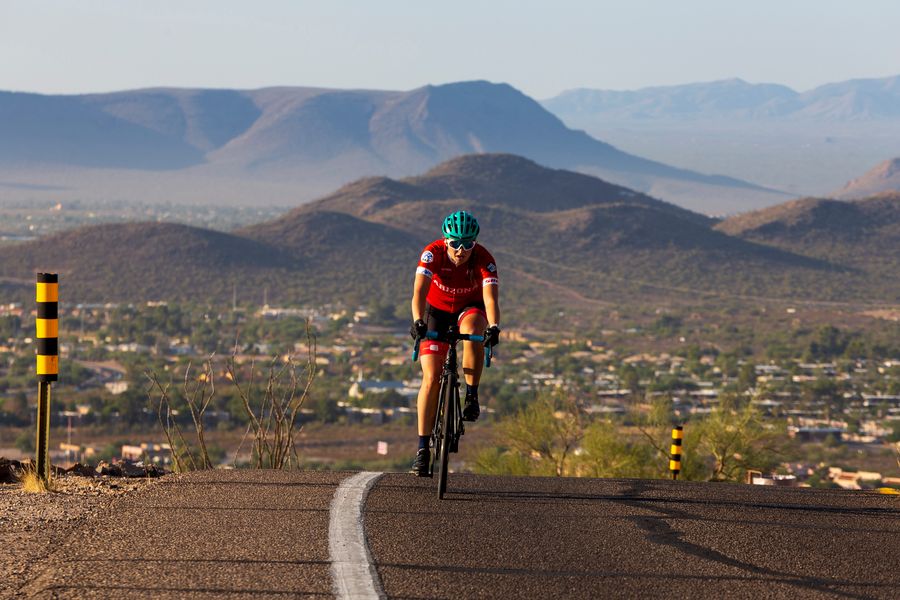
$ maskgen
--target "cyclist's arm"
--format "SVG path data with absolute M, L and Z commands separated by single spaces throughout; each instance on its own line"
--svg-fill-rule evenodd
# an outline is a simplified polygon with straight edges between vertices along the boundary
M 412 317 L 413 321 L 424 318 L 425 308 L 427 293 L 431 283 L 431 278 L 421 273 L 417 273 L 415 277 L 413 295 L 411 305 Z
M 499 325 L 500 321 L 499 294 L 499 286 L 495 284 L 483 286 L 483 297 L 487 319 L 489 325 Z

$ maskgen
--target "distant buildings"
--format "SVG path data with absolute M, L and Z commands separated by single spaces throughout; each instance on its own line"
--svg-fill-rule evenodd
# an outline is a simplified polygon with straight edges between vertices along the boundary
M 359 369 L 357 379 L 352 382 L 348 391 L 348 397 L 352 399 L 362 399 L 367 395 L 378 394 L 382 394 L 392 391 L 407 399 L 411 400 L 416 398 L 421 384 L 421 380 L 410 381 L 382 380 L 371 380 L 363 379 L 362 374 L 362 370 Z
M 840 441 L 846 432 L 846 428 L 822 426 L 788 426 L 788 434 L 792 437 L 804 441 L 824 441 L 830 438 L 836 441 Z
M 849 472 L 837 467 L 832 467 L 828 469 L 828 479 L 843 489 L 854 490 L 859 490 L 867 487 L 871 488 L 880 483 L 889 483 L 900 484 L 900 478 L 886 478 L 891 481 L 885 482 L 883 479 L 881 473 L 864 471 L 853 472 Z
M 121 448 L 121 458 L 125 460 L 138 461 L 145 461 L 149 463 L 167 465 L 171 463 L 171 446 L 167 443 L 141 443 L 138 445 L 123 445 Z

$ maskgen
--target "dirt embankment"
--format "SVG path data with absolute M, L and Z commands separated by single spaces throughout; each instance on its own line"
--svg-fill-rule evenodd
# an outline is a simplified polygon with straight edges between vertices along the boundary
M 53 479 L 51 485 L 52 490 L 44 493 L 27 493 L 19 483 L 0 483 L 0 599 L 14 598 L 32 574 L 40 569 L 43 561 L 66 538 L 102 518 L 111 503 L 119 496 L 152 484 L 157 479 L 128 479 L 104 477 L 93 478 L 74 475 L 64 475 Z

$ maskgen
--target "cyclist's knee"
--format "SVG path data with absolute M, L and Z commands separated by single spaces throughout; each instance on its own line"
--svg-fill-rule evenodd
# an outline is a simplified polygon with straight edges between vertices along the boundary
M 482 334 L 487 327 L 487 320 L 481 313 L 471 313 L 464 318 L 460 324 L 460 333 L 467 334 Z
M 440 377 L 440 372 L 433 372 L 423 373 L 422 380 L 422 386 L 427 389 L 430 389 L 434 387 L 439 385 Z

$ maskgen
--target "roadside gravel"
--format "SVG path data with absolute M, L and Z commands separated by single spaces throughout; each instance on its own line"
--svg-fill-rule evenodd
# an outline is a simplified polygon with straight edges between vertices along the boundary
M 92 522 L 102 518 L 117 497 L 153 484 L 157 479 L 131 479 L 100 477 L 92 478 L 74 475 L 62 475 L 52 480 L 54 490 L 43 494 L 26 493 L 20 484 L 0 484 L 0 599 L 20 597 L 19 591 L 28 579 L 31 571 L 40 568 L 42 562 L 67 537 L 92 526 Z

